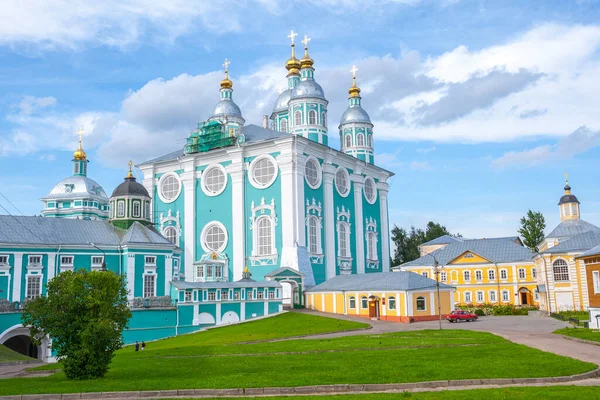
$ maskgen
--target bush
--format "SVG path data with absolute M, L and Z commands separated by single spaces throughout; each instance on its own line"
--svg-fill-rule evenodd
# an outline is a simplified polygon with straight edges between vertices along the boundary
M 480 308 L 479 308 L 477 309 L 476 309 L 474 313 L 476 314 L 474 315 L 481 316 L 485 316 L 485 312 Z
M 465 305 L 457 305 L 456 308 L 467 311 L 471 313 L 474 313 L 479 316 L 485 316 L 492 315 L 496 316 L 517 315 L 528 315 L 529 311 L 533 310 L 537 311 L 538 307 L 528 306 L 517 307 L 509 304 L 504 305 L 490 304 L 479 304 L 475 305 L 471 304 L 467 304 Z

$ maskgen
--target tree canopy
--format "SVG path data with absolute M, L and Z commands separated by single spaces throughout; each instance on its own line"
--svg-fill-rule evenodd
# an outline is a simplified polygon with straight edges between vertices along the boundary
M 394 254 L 393 264 L 397 265 L 417 259 L 420 255 L 418 247 L 422 244 L 444 235 L 452 235 L 444 225 L 430 221 L 427 224 L 424 230 L 411 226 L 409 230 L 395 226 L 392 230 L 392 239 L 396 248 Z M 456 237 L 461 237 L 461 234 L 455 234 Z
M 520 219 L 521 227 L 518 231 L 523 238 L 524 245 L 533 251 L 538 251 L 537 245 L 545 238 L 544 230 L 546 226 L 545 219 L 541 212 L 535 212 L 531 210 L 528 210 L 527 215 Z
M 126 327 L 131 314 L 127 301 L 127 291 L 124 277 L 108 272 L 80 270 L 76 272 L 68 271 L 62 272 L 47 284 L 47 296 L 34 299 L 25 304 L 22 315 L 23 325 L 31 327 L 31 337 L 38 341 L 47 334 L 52 340 L 52 348 L 58 359 L 62 361 L 67 379 L 91 379 L 105 376 L 115 351 L 122 347 L 122 332 Z

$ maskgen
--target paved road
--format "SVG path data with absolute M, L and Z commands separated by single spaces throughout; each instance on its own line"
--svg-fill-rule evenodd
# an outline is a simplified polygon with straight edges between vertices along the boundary
M 514 342 L 545 351 L 593 363 L 600 364 L 600 346 L 577 342 L 552 333 L 555 330 L 569 326 L 567 322 L 559 321 L 549 317 L 539 316 L 489 316 L 480 318 L 477 322 L 450 323 L 442 320 L 442 329 L 464 329 L 476 331 L 488 332 L 498 335 Z M 372 329 L 367 331 L 342 332 L 329 334 L 311 336 L 310 338 L 338 337 L 345 336 L 367 334 L 430 329 L 439 329 L 439 321 L 420 322 L 411 324 L 381 321 L 374 321 L 359 317 L 324 313 L 311 310 L 294 310 L 294 312 L 301 312 L 372 324 Z

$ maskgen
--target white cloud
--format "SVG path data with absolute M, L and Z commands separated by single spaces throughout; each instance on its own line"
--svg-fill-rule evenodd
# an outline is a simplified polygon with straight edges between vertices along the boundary
M 432 147 L 422 148 L 418 148 L 416 151 L 419 153 L 426 154 L 428 153 L 436 150 L 436 147 L 434 146 L 430 146 Z
M 433 168 L 432 167 L 428 162 L 424 161 L 412 161 L 410 164 L 410 168 L 414 170 L 430 170 Z
M 55 106 L 56 102 L 56 98 L 49 96 L 50 97 L 45 97 L 25 96 L 22 101 L 18 104 L 17 108 L 19 109 L 20 114 L 29 115 L 40 109 L 51 107 Z

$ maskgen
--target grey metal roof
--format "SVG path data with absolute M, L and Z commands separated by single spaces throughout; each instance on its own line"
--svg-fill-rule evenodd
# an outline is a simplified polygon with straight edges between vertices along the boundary
M 273 113 L 277 113 L 283 111 L 288 110 L 288 103 L 290 99 L 291 93 L 291 89 L 287 89 L 281 93 L 278 97 L 276 101 L 273 109 Z
M 561 242 L 559 244 L 544 251 L 544 253 L 558 253 L 576 251 L 586 251 L 600 245 L 600 231 L 596 230 L 592 230 L 572 237 Z
M 313 79 L 308 79 L 304 80 L 301 80 L 292 91 L 290 97 L 291 100 L 295 99 L 304 98 L 318 98 L 326 101 L 324 92 L 321 86 Z
M 117 186 L 113 192 L 111 197 L 122 196 L 140 196 L 149 198 L 150 197 L 145 187 L 141 184 L 137 182 L 135 177 L 126 177 L 124 182 Z
M 281 273 L 286 272 L 293 274 L 294 274 L 300 277 L 303 275 L 301 272 L 288 267 L 281 267 L 276 269 L 265 275 L 263 276 L 267 277 L 271 277 L 277 275 Z
M 492 262 L 503 263 L 531 260 L 533 253 L 528 249 L 516 243 L 513 237 L 505 237 L 501 238 L 474 239 L 451 243 L 446 246 L 431 253 L 431 255 L 425 255 L 415 260 L 403 264 L 400 266 L 433 266 L 435 257 L 440 265 L 446 265 L 467 251 L 474 253 Z
M 369 116 L 367 112 L 359 105 L 354 105 L 347 108 L 342 115 L 340 122 L 340 126 L 344 124 L 353 123 L 363 123 L 372 124 Z
M 213 112 L 211 117 L 225 117 L 223 116 L 232 117 L 238 117 L 242 118 L 242 114 L 240 109 L 238 105 L 231 99 L 227 98 L 222 98 L 216 105 Z
M 563 221 L 551 232 L 545 238 L 556 238 L 558 239 L 565 238 L 581 234 L 590 231 L 600 231 L 600 227 L 598 227 L 588 222 L 581 219 L 577 219 L 573 220 L 567 220 Z
M 178 281 L 171 281 L 172 285 L 179 289 L 212 289 L 235 288 L 256 288 L 260 287 L 269 288 L 281 288 L 281 284 L 275 281 L 257 281 L 220 282 L 200 282 Z
M 578 256 L 578 258 L 583 257 L 600 255 L 600 245 L 598 245 L 585 252 Z
M 569 195 L 565 194 L 560 199 L 558 205 L 560 205 L 568 203 L 580 203 L 576 196 L 574 195 L 568 194 Z
M 50 246 L 65 245 L 75 245 L 88 246 L 92 243 L 98 246 L 117 246 L 123 244 L 134 244 L 157 245 L 168 247 L 175 246 L 153 229 L 136 222 L 127 230 L 116 228 L 107 221 L 103 220 L 92 220 L 57 218 L 50 218 L 34 216 L 20 216 L 0 215 L 0 243 L 4 244 L 25 245 L 46 245 Z
M 442 235 L 442 236 L 421 244 L 421 246 L 426 245 L 448 244 L 450 243 L 459 242 L 463 241 L 468 239 L 457 237 L 456 237 L 449 235 Z
M 370 273 L 354 275 L 340 275 L 332 278 L 306 291 L 308 292 L 339 291 L 407 291 L 423 289 L 430 289 L 436 287 L 436 281 L 434 280 L 412 272 L 401 271 L 399 272 L 388 272 Z M 440 282 L 440 289 L 449 289 L 453 287 Z
M 103 188 L 95 181 L 85 176 L 70 176 L 56 184 L 48 195 L 42 198 L 42 200 L 63 199 L 92 199 L 100 202 L 104 204 L 108 203 L 108 198 Z

